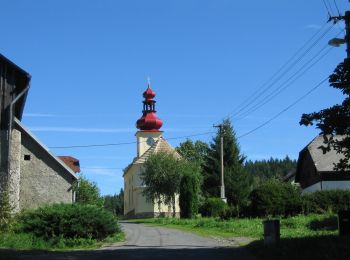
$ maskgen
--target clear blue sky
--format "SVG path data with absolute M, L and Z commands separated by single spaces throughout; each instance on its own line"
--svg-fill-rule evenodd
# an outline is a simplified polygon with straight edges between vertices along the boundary
M 272 93 L 307 61 L 319 53 L 331 38 L 335 37 L 344 25 L 335 25 L 329 30 L 327 11 L 322 0 L 237 1 L 227 0 L 178 0 L 174 1 L 154 0 L 103 1 L 63 0 L 14 0 L 1 2 L 1 31 L 0 52 L 32 75 L 31 87 L 24 113 L 23 122 L 47 147 L 130 142 L 135 141 L 135 122 L 141 116 L 142 104 L 142 93 L 146 88 L 149 75 L 156 94 L 158 115 L 163 121 L 164 137 L 169 138 L 213 131 L 212 124 L 220 122 L 226 115 L 233 115 L 232 121 L 238 136 L 243 135 L 271 118 L 308 91 L 331 73 L 335 67 L 345 56 L 345 47 L 331 48 L 330 52 L 306 73 L 264 106 L 244 117 L 232 113 L 250 103 L 245 100 L 263 89 L 262 85 L 302 46 L 315 34 L 324 35 L 310 51 L 299 57 L 301 61 L 287 73 L 281 74 L 279 82 L 271 87 Z M 316 111 L 340 102 L 342 98 L 339 92 L 324 84 L 299 103 L 259 130 L 239 139 L 242 152 L 251 160 L 275 157 L 282 158 L 287 155 L 297 159 L 299 151 L 319 132 L 312 127 L 301 127 L 298 123 L 302 113 Z M 117 194 L 123 185 L 122 171 L 131 161 L 136 153 L 136 144 L 119 146 L 66 149 L 51 149 L 56 155 L 72 155 L 80 160 L 83 174 L 98 184 L 103 194 Z M 342 15 L 350 6 L 348 0 L 336 0 Z M 333 0 L 324 0 L 333 16 L 338 12 Z M 192 138 L 209 142 L 213 135 L 209 134 Z M 176 147 L 183 139 L 169 140 Z

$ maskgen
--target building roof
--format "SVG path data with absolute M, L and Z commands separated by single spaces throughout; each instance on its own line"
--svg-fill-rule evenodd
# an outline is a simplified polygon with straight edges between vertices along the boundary
M 0 71 L 4 68 L 7 74 L 12 75 L 14 75 L 14 83 L 16 86 L 16 90 L 15 88 L 16 95 L 20 94 L 29 84 L 31 78 L 30 74 L 25 71 L 14 63 L 1 54 L 0 55 Z M 27 93 L 25 93 L 18 101 L 15 106 L 14 109 L 14 116 L 21 120 L 27 95 Z
M 327 148 L 327 144 L 325 144 L 323 136 L 317 136 L 313 141 L 308 144 L 307 149 L 309 151 L 312 158 L 314 162 L 316 168 L 318 172 L 327 172 L 334 171 L 334 164 L 335 164 L 339 163 L 340 159 L 344 159 L 345 158 L 343 154 L 339 153 L 332 147 L 331 146 L 330 151 L 324 152 L 324 149 L 321 148 Z M 336 140 L 342 140 L 344 136 L 338 135 L 332 137 Z
M 71 156 L 58 156 L 59 159 L 63 161 L 66 165 L 76 173 L 79 173 L 80 171 L 80 164 L 79 160 Z
M 24 132 L 34 140 L 32 141 L 34 141 L 52 158 L 69 174 L 75 179 L 79 179 L 78 178 L 71 168 L 70 168 L 61 160 L 50 152 L 48 148 L 43 144 L 27 129 L 24 126 L 16 117 L 14 120 L 15 124 L 19 127 L 20 130 Z
M 161 136 L 158 139 L 148 150 L 139 157 L 135 157 L 132 163 L 127 166 L 124 170 L 124 175 L 130 169 L 132 165 L 138 164 L 142 164 L 147 161 L 148 158 L 153 154 L 159 152 L 170 153 L 174 155 L 176 159 L 177 158 L 180 159 L 181 157 L 171 145 Z

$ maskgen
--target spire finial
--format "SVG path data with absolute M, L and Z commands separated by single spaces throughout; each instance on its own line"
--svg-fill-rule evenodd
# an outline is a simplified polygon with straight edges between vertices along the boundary
M 151 86 L 151 80 L 149 76 L 147 77 L 148 87 L 149 89 Z

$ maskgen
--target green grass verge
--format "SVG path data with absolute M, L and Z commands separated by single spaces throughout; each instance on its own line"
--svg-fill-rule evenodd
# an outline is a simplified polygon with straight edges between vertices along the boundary
M 0 233 L 0 248 L 6 249 L 27 250 L 44 250 L 57 251 L 74 250 L 91 249 L 95 249 L 100 247 L 104 245 L 124 241 L 125 238 L 123 233 L 119 232 L 100 241 L 93 239 L 71 238 L 72 239 L 58 237 L 49 240 L 45 240 L 42 238 L 34 236 L 33 234 L 8 232 L 9 233 Z
M 135 223 L 143 223 L 147 225 L 153 225 L 174 228 L 195 233 L 200 235 L 209 236 L 217 236 L 225 238 L 234 237 L 248 237 L 256 239 L 262 239 L 263 235 L 263 230 L 262 219 L 257 218 L 249 219 L 241 219 L 221 220 L 213 218 L 182 219 L 164 218 L 158 218 L 156 219 L 148 219 L 130 220 Z M 289 238 L 311 236 L 318 236 L 333 235 L 337 234 L 337 220 L 335 215 L 329 214 L 325 215 L 319 215 L 299 216 L 281 219 L 281 238 Z
M 132 222 L 174 228 L 206 236 L 227 238 L 238 237 L 248 237 L 255 240 L 246 246 L 258 259 L 269 260 L 281 259 L 288 260 L 307 260 L 314 259 L 323 260 L 344 259 L 350 260 L 350 237 L 339 237 L 337 227 L 337 219 L 336 215 L 330 213 L 323 215 L 310 215 L 306 216 L 302 215 L 294 217 L 284 218 L 280 220 L 280 227 L 281 239 L 279 244 L 274 246 L 264 246 L 263 241 L 263 227 L 262 223 L 263 219 L 242 219 L 222 220 L 210 218 L 202 218 L 186 220 L 187 219 L 176 219 L 166 218 L 152 219 L 132 220 Z
M 329 236 L 300 237 L 294 238 L 282 238 L 278 244 L 273 246 L 264 246 L 263 240 L 255 241 L 246 246 L 258 259 L 265 260 L 308 260 L 312 259 L 323 260 L 350 260 L 350 237 L 340 237 L 337 235 Z

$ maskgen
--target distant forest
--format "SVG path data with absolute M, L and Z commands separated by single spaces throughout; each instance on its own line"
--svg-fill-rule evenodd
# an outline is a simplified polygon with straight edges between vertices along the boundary
M 251 160 L 246 161 L 244 166 L 247 173 L 253 177 L 255 183 L 260 183 L 269 179 L 273 178 L 280 179 L 284 176 L 291 171 L 296 170 L 297 160 L 292 160 L 287 156 L 283 159 L 277 159 L 271 158 L 268 160 L 251 161 Z

